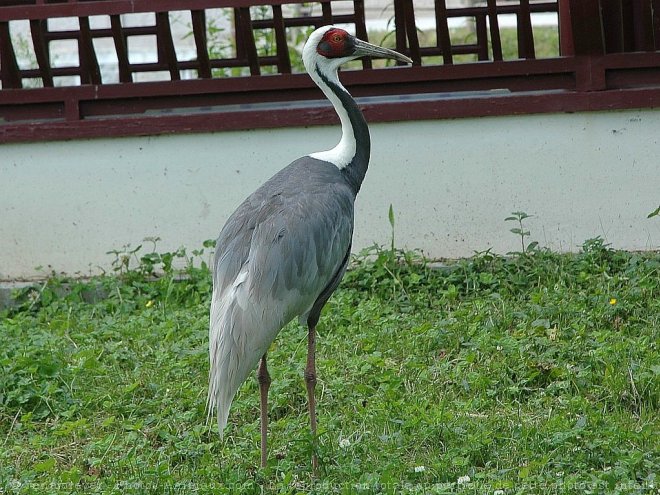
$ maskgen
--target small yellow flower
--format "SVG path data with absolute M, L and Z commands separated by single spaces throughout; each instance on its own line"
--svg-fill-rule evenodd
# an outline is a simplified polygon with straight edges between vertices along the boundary
M 617 304 L 617 300 L 616 298 L 612 298 L 609 300 L 609 304 L 613 306 Z
M 152 300 L 150 300 L 145 304 L 146 308 L 150 308 L 154 305 L 154 301 Z

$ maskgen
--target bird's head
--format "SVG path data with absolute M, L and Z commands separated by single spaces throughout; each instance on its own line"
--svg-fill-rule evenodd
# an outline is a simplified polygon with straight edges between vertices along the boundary
M 303 61 L 310 76 L 317 70 L 325 74 L 336 72 L 339 66 L 346 62 L 367 56 L 393 59 L 408 63 L 412 63 L 411 59 L 395 51 L 360 40 L 343 29 L 333 26 L 324 26 L 312 32 L 305 45 L 303 51 Z

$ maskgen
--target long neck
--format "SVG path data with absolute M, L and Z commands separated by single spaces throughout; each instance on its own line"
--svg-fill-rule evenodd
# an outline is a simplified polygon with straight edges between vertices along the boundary
M 340 170 L 356 194 L 359 190 L 367 171 L 370 155 L 370 136 L 367 124 L 362 113 L 348 91 L 342 86 L 337 77 L 329 78 L 317 70 L 318 78 L 313 78 L 333 105 L 340 119 L 342 127 L 342 138 L 336 147 L 330 150 L 310 155 L 315 158 L 322 159 L 334 163 Z

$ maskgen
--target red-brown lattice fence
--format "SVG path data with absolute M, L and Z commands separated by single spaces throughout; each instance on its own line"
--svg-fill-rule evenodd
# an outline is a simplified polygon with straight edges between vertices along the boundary
M 157 0 L 6 0 L 0 4 L 0 142 L 204 131 L 328 123 L 336 118 L 308 77 L 293 70 L 299 64 L 294 44 L 310 29 L 329 23 L 345 24 L 360 37 L 367 38 L 369 22 L 363 0 L 297 3 L 285 0 Z M 420 37 L 421 9 L 413 0 L 394 0 L 391 33 L 397 49 L 411 56 L 415 65 L 383 68 L 364 60 L 361 69 L 346 71 L 341 78 L 356 97 L 379 96 L 360 101 L 369 120 L 381 121 L 657 106 L 660 98 L 660 0 L 627 0 L 487 1 L 471 7 L 448 7 L 445 0 L 434 0 L 430 16 L 432 21 L 431 36 Z M 555 57 L 538 58 L 533 20 L 536 14 L 556 15 L 559 34 Z M 229 41 L 222 53 L 209 49 L 213 28 L 210 14 L 219 10 L 227 14 Z M 173 31 L 173 17 L 186 15 L 194 56 L 181 57 Z M 509 15 L 515 18 L 517 53 L 508 61 L 503 53 L 500 20 Z M 136 60 L 131 48 L 137 39 L 151 40 L 156 60 Z M 470 39 L 452 40 L 452 20 L 465 20 L 474 32 Z M 105 76 L 99 56 L 101 43 L 111 47 L 114 76 Z M 55 45 L 68 43 L 74 62 L 63 63 L 53 56 Z M 27 45 L 33 58 L 29 67 L 21 61 L 20 52 Z M 19 24 L 29 25 L 25 39 L 15 36 Z M 147 17 L 142 22 L 129 24 L 126 18 L 140 13 Z M 69 22 L 73 27 L 57 28 L 57 19 Z M 260 43 L 266 36 L 270 42 L 267 51 Z

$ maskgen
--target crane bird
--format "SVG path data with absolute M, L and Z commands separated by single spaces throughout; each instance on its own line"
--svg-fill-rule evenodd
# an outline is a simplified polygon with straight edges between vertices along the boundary
M 316 438 L 315 387 L 315 329 L 323 307 L 338 285 L 346 270 L 351 246 L 354 220 L 354 202 L 366 173 L 370 156 L 370 136 L 366 122 L 357 105 L 338 79 L 338 68 L 344 63 L 365 56 L 389 58 L 408 63 L 413 61 L 400 53 L 365 42 L 334 26 L 325 26 L 313 31 L 303 48 L 303 61 L 307 72 L 331 102 L 340 118 L 342 129 L 341 140 L 334 148 L 299 158 L 277 173 L 243 201 L 226 222 L 217 240 L 213 268 L 213 290 L 211 303 L 209 340 L 210 368 L 208 399 L 209 418 L 216 411 L 219 431 L 222 436 L 232 401 L 239 387 L 258 364 L 257 376 L 260 390 L 261 466 L 265 468 L 267 459 L 267 396 L 271 380 L 266 366 L 266 352 L 280 330 L 295 317 L 308 328 L 308 353 L 304 376 L 306 384 L 312 437 Z M 314 472 L 319 464 L 314 454 L 312 460 Z

